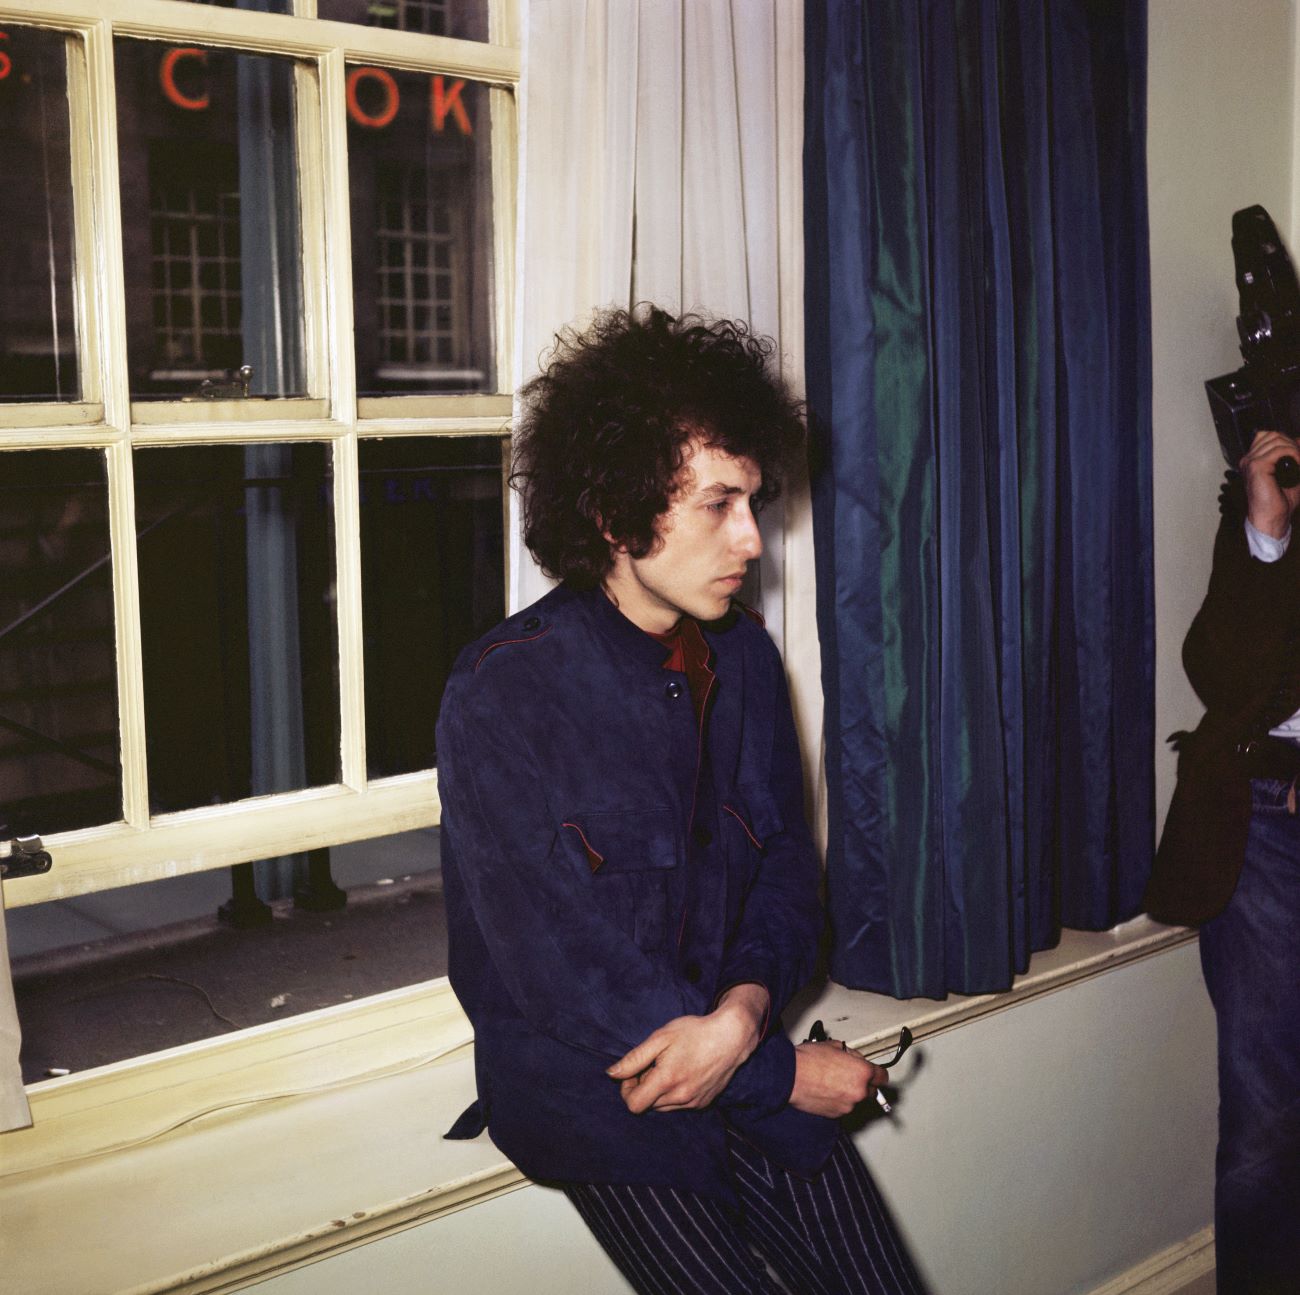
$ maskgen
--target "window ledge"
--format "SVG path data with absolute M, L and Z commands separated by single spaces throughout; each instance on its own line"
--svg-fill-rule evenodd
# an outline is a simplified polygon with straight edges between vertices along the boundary
M 1195 929 L 1165 926 L 1144 915 L 1104 932 L 1064 931 L 1058 946 L 1033 955 L 1028 970 L 1004 993 L 969 996 L 953 994 L 942 1000 L 923 998 L 900 1000 L 827 982 L 811 1000 L 801 1001 L 784 1016 L 794 1038 L 805 1038 L 814 1019 L 822 1020 L 829 1034 L 868 1056 L 891 1051 L 904 1024 L 910 1028 L 915 1041 L 948 1030 L 977 1018 L 1007 1009 L 1092 976 L 1196 939 Z
M 208 1074 L 209 1094 L 228 1098 L 217 1110 L 128 1147 L 0 1177 L 0 1208 L 7 1236 L 22 1242 L 6 1248 L 4 1270 L 17 1289 L 39 1289 L 47 1295 L 71 1295 L 94 1288 L 144 1295 L 175 1291 L 226 1292 L 516 1189 L 526 1182 L 484 1136 L 465 1142 L 446 1142 L 441 1135 L 474 1096 L 472 1058 L 448 1031 L 443 1052 L 410 1059 L 381 1075 L 329 1082 L 308 1095 L 250 1096 L 234 1104 Z M 822 1018 L 830 1033 L 869 1055 L 885 1051 L 906 1023 L 918 1039 L 936 1034 L 1194 939 L 1195 932 L 1140 918 L 1105 933 L 1066 932 L 1057 948 L 1034 956 L 1029 971 L 1005 994 L 902 1002 L 829 984 L 790 1014 L 795 1037 L 805 1036 L 813 1019 Z M 168 1228 L 147 1227 L 148 1219 L 168 1218 Z M 30 1090 L 37 1100 L 48 1084 Z

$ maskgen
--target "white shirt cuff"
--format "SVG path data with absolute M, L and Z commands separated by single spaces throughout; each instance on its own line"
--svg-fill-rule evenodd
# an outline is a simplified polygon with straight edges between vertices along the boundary
M 1276 538 L 1259 531 L 1248 519 L 1244 522 L 1248 545 L 1251 555 L 1262 562 L 1271 563 L 1280 559 L 1288 549 L 1291 533 L 1289 526 L 1283 537 Z

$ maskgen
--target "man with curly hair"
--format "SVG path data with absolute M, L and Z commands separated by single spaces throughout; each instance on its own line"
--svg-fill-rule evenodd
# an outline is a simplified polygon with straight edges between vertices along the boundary
M 446 688 L 437 734 L 451 981 L 475 1027 L 478 1099 L 450 1135 L 471 1137 L 483 1129 L 527 1175 L 561 1185 L 621 1272 L 639 1292 L 775 1292 L 765 1260 L 793 1292 L 918 1292 L 921 1286 L 862 1163 L 837 1121 L 885 1081 L 887 1072 L 833 1042 L 790 1044 L 779 1013 L 812 974 L 822 925 L 817 858 L 805 821 L 799 754 L 780 657 L 757 617 L 734 600 L 761 542 L 756 516 L 803 442 L 799 405 L 767 367 L 772 346 L 740 325 L 643 310 L 602 314 L 585 335 L 564 334 L 548 367 L 523 389 L 512 482 L 522 493 L 525 543 L 559 587 L 465 649 Z

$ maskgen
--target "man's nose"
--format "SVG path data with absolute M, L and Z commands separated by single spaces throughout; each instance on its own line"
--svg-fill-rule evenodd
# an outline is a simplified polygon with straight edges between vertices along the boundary
M 745 509 L 738 522 L 739 532 L 735 538 L 737 551 L 746 562 L 755 559 L 761 555 L 763 544 L 757 518 L 751 510 Z

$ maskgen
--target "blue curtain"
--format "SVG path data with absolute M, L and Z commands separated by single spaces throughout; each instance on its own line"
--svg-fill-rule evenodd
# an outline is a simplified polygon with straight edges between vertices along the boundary
M 829 793 L 828 897 L 833 927 L 832 978 L 844 984 L 908 997 L 1000 990 L 1067 926 L 1101 930 L 1137 912 L 1153 849 L 1153 655 L 1149 305 L 1144 161 L 1146 5 L 1125 0 L 807 0 L 805 169 L 807 368 Z

